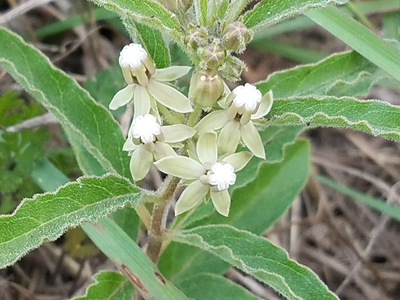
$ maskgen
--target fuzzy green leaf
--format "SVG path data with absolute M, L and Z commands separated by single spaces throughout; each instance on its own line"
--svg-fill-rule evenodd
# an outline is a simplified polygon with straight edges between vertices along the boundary
M 209 225 L 207 226 L 199 227 L 188 230 L 173 232 L 169 234 L 171 240 L 200 248 L 217 256 L 230 264 L 255 277 L 259 280 L 269 285 L 288 299 L 298 300 L 305 299 L 332 300 L 338 300 L 339 298 L 329 291 L 322 281 L 309 269 L 288 258 L 287 253 L 281 248 L 274 245 L 264 238 L 255 235 L 247 231 L 240 230 L 234 227 L 227 225 Z
M 270 75 L 267 79 L 256 84 L 258 88 L 263 94 L 272 89 L 275 98 L 286 98 L 290 97 L 314 95 L 323 96 L 327 95 L 338 96 L 357 96 L 367 94 L 373 83 L 382 78 L 388 75 L 380 70 L 368 60 L 356 52 L 353 51 L 334 54 L 316 63 L 312 64 L 298 66 L 291 69 L 276 72 Z
M 176 16 L 165 8 L 162 4 L 156 1 L 144 0 L 90 0 L 95 3 L 107 9 L 118 13 L 121 17 L 125 18 L 127 17 L 138 22 L 160 31 L 164 33 L 168 33 L 176 42 L 180 42 L 183 30 Z
M 220 215 L 212 209 L 212 202 L 199 208 L 204 213 L 201 217 L 188 222 L 186 226 L 190 228 L 210 224 L 229 224 L 241 229 L 248 230 L 259 235 L 280 218 L 290 205 L 307 180 L 309 164 L 309 144 L 304 141 L 299 141 L 286 147 L 282 160 L 276 163 L 264 162 L 254 158 L 237 176 L 236 184 L 231 193 L 232 201 L 230 213 L 227 218 Z M 223 273 L 229 266 L 216 257 L 190 246 L 175 243 L 171 243 L 164 252 L 159 263 L 160 270 L 174 282 L 178 283 L 189 276 L 201 272 L 207 272 L 219 274 Z M 209 209 L 208 214 L 205 208 Z
M 54 67 L 44 55 L 34 48 L 26 43 L 19 37 L 4 28 L 0 28 L 0 64 L 30 93 L 44 106 L 56 116 L 65 130 L 72 145 L 80 145 L 75 150 L 78 161 L 82 164 L 80 150 L 90 153 L 102 168 L 102 173 L 106 171 L 120 174 L 126 177 L 130 177 L 129 164 L 129 157 L 121 151 L 124 141 L 123 135 L 118 125 L 109 112 L 102 106 L 96 103 L 85 90 L 80 87 L 77 82 L 60 70 Z M 91 174 L 90 170 L 83 169 L 86 173 Z
M 120 273 L 109 271 L 97 273 L 94 277 L 95 283 L 89 286 L 85 296 L 74 298 L 70 300 L 97 300 L 101 299 L 116 300 L 132 300 L 132 296 L 134 292 L 134 288 L 127 279 L 127 278 Z
M 349 97 L 304 97 L 276 100 L 271 111 L 268 116 L 268 122 L 272 125 L 299 125 L 331 127 L 341 127 L 361 131 L 400 142 L 400 107 L 396 106 L 377 100 L 361 100 Z
M 84 222 L 94 222 L 99 218 L 104 216 L 129 203 L 134 206 L 140 195 L 140 190 L 123 177 L 107 174 L 101 177 L 89 176 L 80 178 L 74 182 L 68 183 L 52 193 L 39 194 L 30 199 L 24 199 L 12 214 L 0 216 L 0 228 L 7 229 L 0 232 L 0 269 L 12 264 L 30 250 L 34 249 L 44 242 L 54 240 L 69 228 L 77 226 Z
M 264 0 L 260 2 L 251 10 L 244 15 L 244 24 L 249 28 L 255 31 L 258 31 L 262 29 L 273 25 L 284 20 L 303 13 L 312 8 L 322 7 L 333 4 L 343 4 L 347 2 L 347 0 L 278 0 L 272 1 L 268 0 Z
M 253 295 L 248 291 L 242 287 L 232 282 L 226 278 L 222 276 L 208 273 L 198 273 L 182 282 L 178 286 L 185 295 L 191 299 L 198 300 L 213 300 L 217 299 L 221 300 L 226 299 L 255 300 L 261 299 Z

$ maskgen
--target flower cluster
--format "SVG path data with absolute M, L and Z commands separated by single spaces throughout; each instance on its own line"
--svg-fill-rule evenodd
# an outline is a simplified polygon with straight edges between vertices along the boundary
M 228 216 L 231 201 L 228 188 L 236 182 L 236 172 L 244 168 L 253 156 L 265 158 L 264 147 L 253 121 L 265 116 L 272 107 L 273 97 L 271 90 L 263 96 L 255 86 L 248 84 L 229 90 L 216 71 L 199 71 L 192 79 L 188 98 L 168 83 L 188 74 L 190 68 L 185 66 L 157 69 L 145 49 L 138 44 L 130 44 L 121 51 L 119 61 L 127 86 L 116 94 L 109 105 L 111 110 L 133 103 L 134 109 L 133 119 L 123 149 L 131 155 L 130 168 L 133 179 L 139 181 L 145 178 L 153 164 L 162 172 L 182 179 L 182 183 L 187 186 L 180 196 L 175 207 L 175 214 L 177 215 L 192 209 L 205 200 L 211 199 L 216 209 L 221 215 Z M 187 124 L 183 124 L 185 119 L 184 114 L 177 122 L 165 126 L 158 110 L 164 107 L 161 111 L 169 109 L 178 113 L 192 113 Z M 216 100 L 220 106 L 205 116 L 196 124 L 191 124 L 203 107 L 212 107 Z M 250 150 L 235 152 L 240 142 Z M 194 112 L 192 106 L 201 108 Z M 214 100 L 209 101 L 210 94 Z M 238 25 L 238 31 L 243 29 Z M 234 43 L 228 39 L 227 43 Z M 215 93 L 215 86 L 219 87 Z

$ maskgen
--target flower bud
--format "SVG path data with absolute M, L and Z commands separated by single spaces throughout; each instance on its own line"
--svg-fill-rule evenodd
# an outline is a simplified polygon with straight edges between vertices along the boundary
M 207 43 L 207 34 L 205 29 L 200 27 L 197 27 L 190 29 L 188 33 L 184 38 L 185 44 L 192 48 L 192 49 L 197 50 L 198 47 L 204 47 Z
M 221 65 L 224 61 L 226 56 L 226 53 L 224 49 L 220 46 L 215 43 L 211 43 L 204 48 L 201 55 L 202 60 L 205 64 L 208 69 L 214 69 L 214 70 L 221 66 Z
M 169 10 L 174 13 L 183 13 L 187 11 L 190 7 L 192 4 L 192 0 L 161 0 L 162 4 Z
M 223 95 L 224 89 L 223 81 L 221 76 L 217 71 L 209 70 L 202 70 L 193 74 L 190 84 L 189 94 L 189 98 L 199 105 L 203 107 L 209 107 L 213 105 Z
M 246 45 L 250 42 L 251 38 L 251 34 L 244 24 L 238 21 L 236 21 L 228 25 L 227 25 L 223 31 L 223 39 L 226 49 L 239 53 L 244 52 Z

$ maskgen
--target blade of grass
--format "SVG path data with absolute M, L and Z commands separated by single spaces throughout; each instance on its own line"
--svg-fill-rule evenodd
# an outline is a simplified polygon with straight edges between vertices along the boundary
M 311 10 L 305 13 L 306 15 L 315 22 L 333 34 L 369 60 L 395 78 L 400 82 L 400 53 L 392 46 L 383 40 L 365 27 L 337 8 L 333 7 L 324 7 L 326 8 Z
M 366 195 L 346 186 L 343 185 L 327 177 L 315 174 L 310 176 L 316 179 L 325 185 L 343 194 L 353 198 L 366 204 L 373 209 L 379 212 L 383 213 L 400 222 L 400 207 L 393 205 L 387 203 L 383 201 L 373 197 Z

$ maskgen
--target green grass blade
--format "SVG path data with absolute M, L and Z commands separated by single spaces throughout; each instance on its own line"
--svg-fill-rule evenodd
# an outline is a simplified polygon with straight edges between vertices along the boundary
M 371 31 L 340 10 L 334 7 L 327 7 L 313 10 L 304 13 L 312 20 L 333 34 L 351 47 L 356 51 L 365 57 L 399 81 L 400 81 L 400 53 L 392 46 L 383 40 Z
M 386 203 L 386 202 L 370 196 L 366 195 L 351 188 L 345 186 L 327 177 L 320 175 L 312 175 L 312 177 L 316 179 L 325 185 L 343 194 L 353 198 L 364 203 L 373 209 L 379 212 L 383 213 L 400 222 L 400 207 Z

